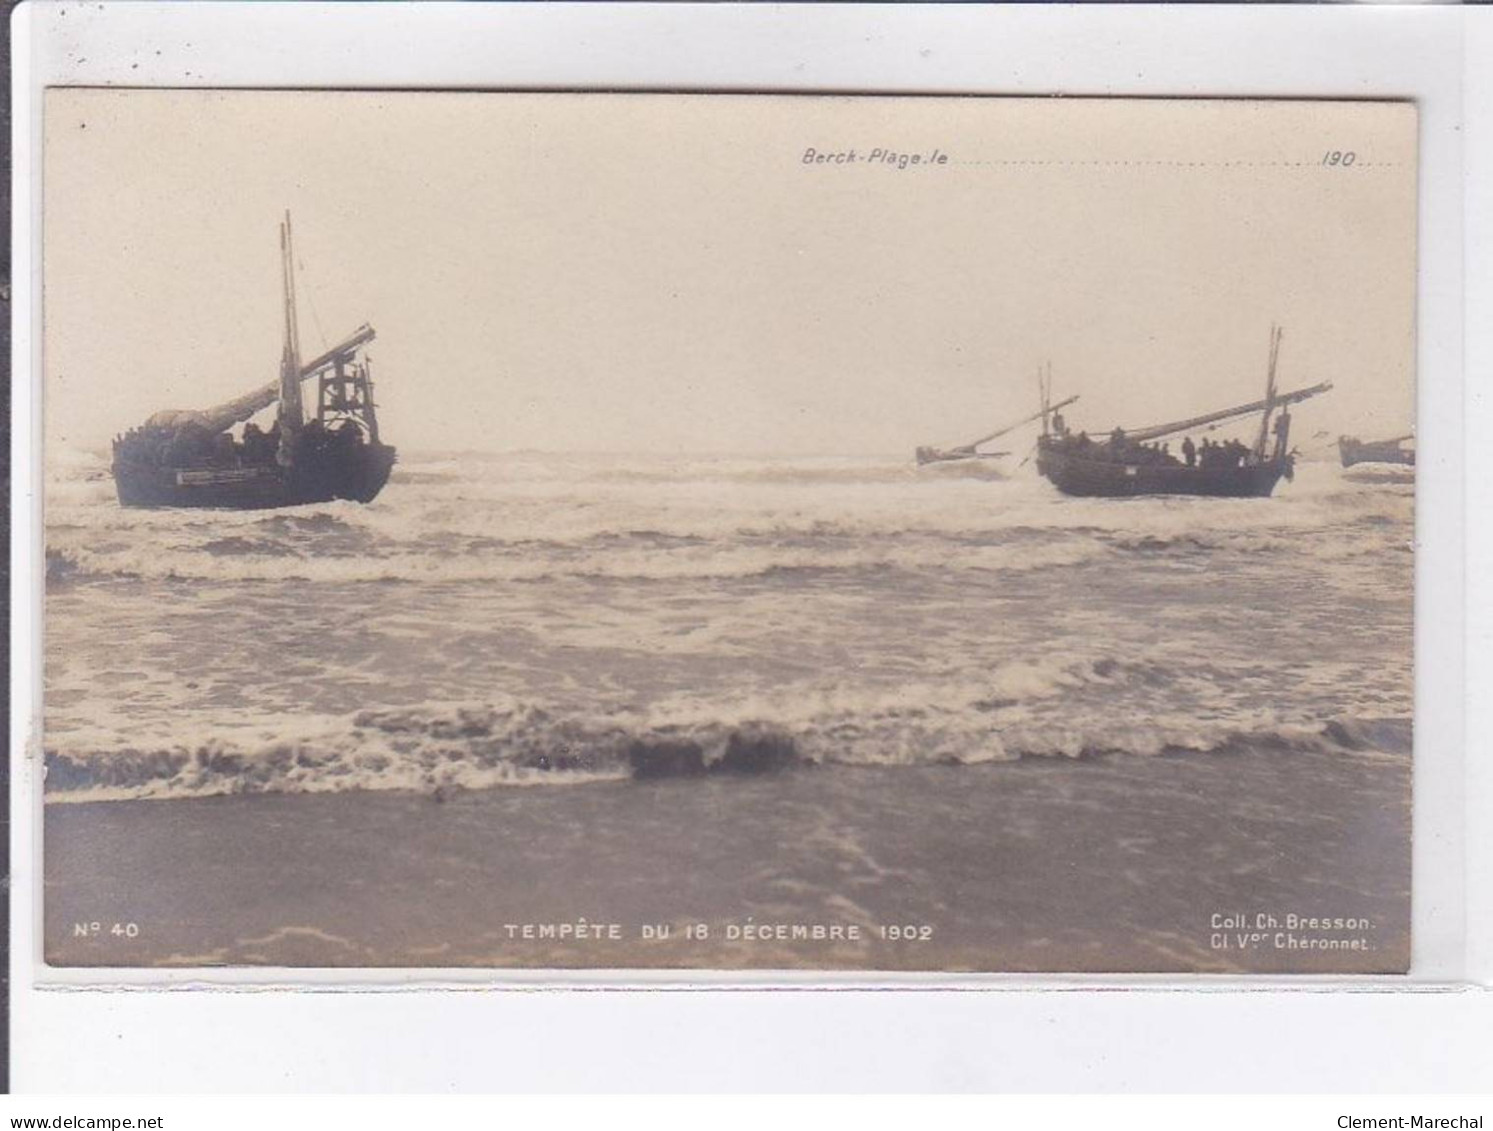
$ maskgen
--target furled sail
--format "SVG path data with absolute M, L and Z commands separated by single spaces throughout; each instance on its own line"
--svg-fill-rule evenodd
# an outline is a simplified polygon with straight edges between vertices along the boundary
M 282 380 L 277 379 L 250 392 L 206 410 L 163 410 L 152 415 L 145 423 L 146 428 L 173 429 L 192 424 L 214 433 L 224 431 L 252 417 L 278 400 L 281 396 Z M 349 356 L 376 337 L 373 327 L 365 324 L 336 346 L 300 367 L 300 381 L 305 381 L 339 358 Z
M 1179 421 L 1125 432 L 1127 436 L 1133 442 L 1146 442 L 1177 433 L 1194 429 L 1210 424 L 1264 410 L 1268 407 L 1279 407 L 1300 402 L 1329 391 L 1332 387 L 1331 382 L 1324 382 L 1308 388 L 1274 395 L 1273 397 Z
M 1025 417 L 971 442 L 968 447 L 973 448 L 1004 435 L 1023 425 L 1034 421 L 1045 415 L 1059 410 L 1079 400 L 1079 396 L 1074 395 L 1056 404 Z
M 930 447 L 919 447 L 916 453 L 919 464 L 942 461 L 978 458 L 985 456 L 1003 455 L 1007 453 L 981 453 L 977 451 L 978 447 L 1002 436 L 1025 424 L 1030 423 L 1046 415 L 1077 401 L 1080 397 L 1072 396 L 1058 404 L 1032 414 L 967 443 L 951 449 L 938 449 Z

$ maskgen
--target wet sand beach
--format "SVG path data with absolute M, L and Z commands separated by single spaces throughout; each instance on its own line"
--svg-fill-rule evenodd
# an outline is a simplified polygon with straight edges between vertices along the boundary
M 581 967 L 1007 971 L 1398 972 L 1408 964 L 1409 761 L 1348 753 L 1256 748 L 1148 757 L 1123 756 L 976 766 L 834 767 L 430 795 L 398 792 L 252 795 L 49 806 L 45 874 L 48 960 L 60 965 L 192 965 Z M 1274 918 L 1253 947 L 1214 917 Z M 1365 919 L 1368 925 L 1346 929 L 1286 929 L 1287 916 Z M 1279 938 L 1364 941 L 1365 950 L 1313 950 Z M 793 927 L 839 928 L 834 937 L 794 939 Z M 882 928 L 911 928 L 912 940 L 884 938 Z M 115 923 L 136 924 L 135 938 L 109 933 Z M 644 938 L 643 928 L 668 926 L 668 938 Z M 707 938 L 685 938 L 703 924 Z

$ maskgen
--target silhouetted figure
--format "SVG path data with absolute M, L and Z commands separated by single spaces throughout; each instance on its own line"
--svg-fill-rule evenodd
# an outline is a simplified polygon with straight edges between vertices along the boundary
M 1191 468 L 1195 466 L 1197 453 L 1195 445 L 1189 436 L 1185 438 L 1182 444 L 1182 451 L 1184 460 L 1187 467 Z
M 244 457 L 247 462 L 254 463 L 262 462 L 267 454 L 265 435 L 264 431 L 256 424 L 251 421 L 245 425 L 242 442 L 243 446 Z
M 1277 461 L 1285 457 L 1288 441 L 1290 417 L 1288 409 L 1283 409 L 1274 424 L 1273 429 L 1276 438 L 1274 456 Z

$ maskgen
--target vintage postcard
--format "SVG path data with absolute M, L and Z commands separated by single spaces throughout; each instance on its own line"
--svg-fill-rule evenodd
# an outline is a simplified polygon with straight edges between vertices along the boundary
M 1411 103 L 876 96 L 51 90 L 45 104 L 45 959 L 56 967 L 228 966 L 996 972 L 1401 973 L 1410 965 L 1417 117 Z

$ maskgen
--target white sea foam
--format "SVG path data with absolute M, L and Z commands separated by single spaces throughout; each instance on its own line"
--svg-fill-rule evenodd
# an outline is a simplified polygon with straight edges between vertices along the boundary
M 1110 688 L 1154 682 L 1155 673 L 1141 665 L 1124 672 L 1109 664 L 1067 665 L 1050 660 L 1012 662 L 980 681 L 913 682 L 877 690 L 830 682 L 798 693 L 748 693 L 713 701 L 680 692 L 643 707 L 524 702 L 510 697 L 463 703 L 434 701 L 399 707 L 370 707 L 342 715 L 269 715 L 257 710 L 221 710 L 196 723 L 170 712 L 143 724 L 122 716 L 68 729 L 64 748 L 47 747 L 48 797 L 60 801 L 175 797 L 244 792 L 338 792 L 363 789 L 420 791 L 576 784 L 633 777 L 721 772 L 755 773 L 798 765 L 881 765 L 971 764 L 1034 757 L 1076 758 L 1094 754 L 1156 755 L 1169 751 L 1215 751 L 1243 745 L 1281 745 L 1372 757 L 1403 758 L 1409 750 L 1409 722 L 1399 718 L 1321 723 L 1304 712 L 1263 706 L 1205 720 L 1158 704 L 1116 720 L 1103 710 Z
M 862 719 L 834 715 L 680 723 L 631 712 L 583 719 L 559 717 L 534 707 L 465 706 L 364 712 L 341 718 L 280 719 L 272 730 L 250 723 L 195 742 L 182 736 L 113 736 L 92 747 L 84 735 L 73 736 L 69 751 L 47 755 L 47 797 L 54 802 L 183 797 L 252 792 L 442 791 L 504 787 L 570 786 L 640 777 L 783 771 L 795 766 L 973 764 L 1035 757 L 1154 756 L 1169 752 L 1215 753 L 1260 746 L 1326 751 L 1357 758 L 1403 760 L 1408 750 L 1408 722 L 1370 719 L 1350 726 L 1372 732 L 1372 742 L 1342 740 L 1351 724 L 1322 727 L 1301 723 L 1262 730 L 1174 717 L 1142 718 L 1085 729 L 1061 724 L 1003 727 L 997 720 L 921 709 L 912 717 L 887 709 Z
M 371 506 L 340 502 L 267 513 L 128 510 L 109 504 L 111 487 L 101 468 L 81 461 L 55 466 L 48 493 L 48 544 L 55 577 L 85 575 L 235 581 L 524 581 L 556 576 L 673 579 L 755 576 L 775 569 L 919 568 L 932 557 L 945 569 L 1023 571 L 1102 560 L 1113 553 L 1298 552 L 1331 558 L 1382 552 L 1402 537 L 1411 504 L 1408 490 L 1388 493 L 1347 483 L 1333 468 L 1313 467 L 1276 500 L 1087 500 L 1059 498 L 1045 483 L 1024 476 L 1005 482 L 925 477 L 902 463 L 842 460 L 763 464 L 738 461 L 583 461 L 530 458 L 416 463 Z M 1354 537 L 1313 537 L 1325 527 L 1353 526 Z
M 1064 499 L 1024 467 L 1005 479 L 922 473 L 904 461 L 437 455 L 407 458 L 374 504 L 337 503 L 266 512 L 120 509 L 101 456 L 74 452 L 50 464 L 46 503 L 49 565 L 47 746 L 49 798 L 169 797 L 248 790 L 438 789 L 577 782 L 653 773 L 741 772 L 787 765 L 974 763 L 1043 756 L 1228 749 L 1236 741 L 1275 742 L 1400 757 L 1409 740 L 1346 720 L 1408 717 L 1412 484 L 1356 482 L 1331 465 L 1308 465 L 1271 500 Z

